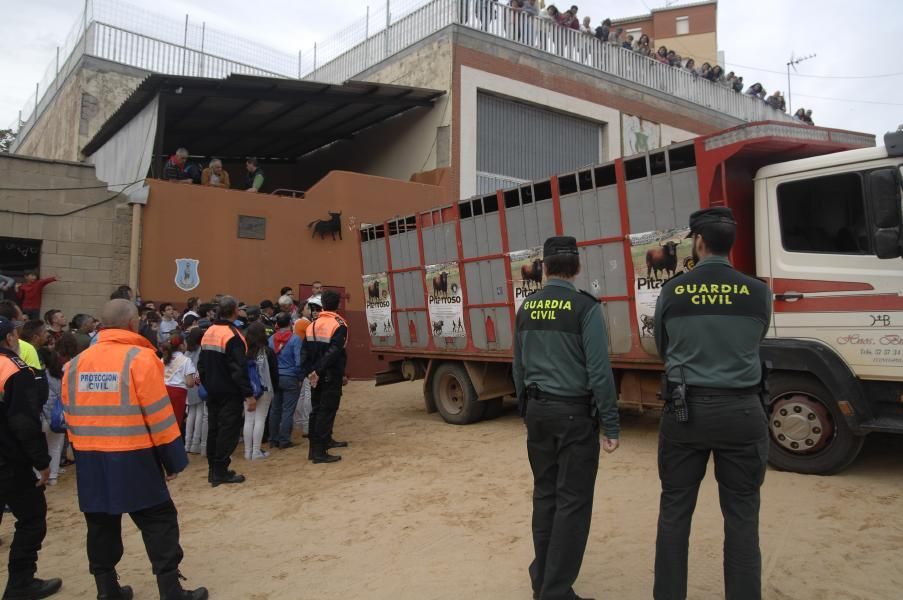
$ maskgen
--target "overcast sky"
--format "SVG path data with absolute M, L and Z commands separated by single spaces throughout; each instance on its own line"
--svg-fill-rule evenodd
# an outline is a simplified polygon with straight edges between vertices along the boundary
M 791 55 L 818 55 L 802 64 L 792 81 L 793 107 L 811 107 L 816 124 L 882 135 L 903 123 L 903 65 L 895 48 L 903 31 L 903 0 L 720 0 L 718 28 L 719 48 L 725 52 L 728 69 L 743 75 L 747 85 L 761 80 L 768 91 L 787 89 L 786 62 Z M 250 4 L 245 0 L 156 0 L 141 3 L 146 9 L 174 19 L 183 19 L 187 11 L 192 23 L 206 22 L 208 27 L 293 54 L 329 39 L 349 25 L 365 17 L 367 0 L 258 0 Z M 0 41 L 0 129 L 15 122 L 18 112 L 55 56 L 55 49 L 64 39 L 81 12 L 82 0 L 2 0 L 5 23 Z M 665 0 L 573 0 L 580 5 L 580 16 L 590 15 L 596 25 L 603 17 L 621 17 L 647 13 L 652 8 L 664 6 Z M 422 0 L 392 0 L 393 13 Z M 384 7 L 386 3 L 375 0 L 369 5 Z M 891 77 L 872 77 L 897 73 Z M 569 6 L 571 0 L 558 3 Z

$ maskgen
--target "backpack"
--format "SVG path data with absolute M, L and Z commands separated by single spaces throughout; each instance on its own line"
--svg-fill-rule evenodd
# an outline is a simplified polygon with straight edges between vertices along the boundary
M 49 426 L 52 431 L 56 433 L 65 433 L 67 428 L 61 395 L 57 395 L 51 409 L 51 417 Z

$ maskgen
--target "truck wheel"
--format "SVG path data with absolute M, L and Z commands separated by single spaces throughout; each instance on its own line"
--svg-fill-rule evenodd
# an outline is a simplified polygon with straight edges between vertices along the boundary
M 833 394 L 816 379 L 810 376 L 785 373 L 776 373 L 769 378 L 771 402 L 768 412 L 770 436 L 769 463 L 777 469 L 807 474 L 831 475 L 842 471 L 856 458 L 864 442 L 864 437 L 855 435 L 847 424 L 837 405 Z
M 481 403 L 485 405 L 483 420 L 490 420 L 498 418 L 503 412 L 504 408 L 503 399 L 499 398 L 496 399 L 488 400 Z
M 443 363 L 435 371 L 432 376 L 432 390 L 438 411 L 447 423 L 462 425 L 469 424 L 479 420 L 483 417 L 485 408 L 482 402 L 478 401 L 476 392 L 463 365 L 455 363 Z

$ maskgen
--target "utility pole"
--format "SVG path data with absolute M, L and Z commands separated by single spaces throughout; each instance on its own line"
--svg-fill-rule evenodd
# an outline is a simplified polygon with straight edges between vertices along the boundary
M 816 54 L 813 54 L 798 58 L 795 58 L 792 52 L 790 59 L 786 64 L 787 68 L 787 77 L 788 81 L 787 88 L 788 112 L 793 115 L 791 91 L 791 79 L 790 68 L 793 67 L 794 72 L 796 72 L 796 65 L 802 62 L 816 57 Z

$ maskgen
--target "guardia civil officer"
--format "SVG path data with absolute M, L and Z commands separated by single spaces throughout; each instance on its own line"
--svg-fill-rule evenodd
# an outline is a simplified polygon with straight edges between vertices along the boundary
M 15 532 L 9 551 L 8 579 L 3 598 L 29 600 L 49 597 L 61 589 L 61 579 L 44 580 L 36 578 L 38 553 L 46 534 L 46 520 L 47 506 L 44 491 L 49 475 L 50 458 L 45 437 L 42 432 L 40 416 L 45 397 L 41 397 L 35 373 L 18 357 L 19 341 L 15 322 L 0 315 L 0 507 L 7 505 L 16 519 Z
M 662 488 L 656 549 L 654 595 L 657 600 L 684 600 L 687 596 L 688 539 L 699 486 L 705 474 L 709 455 L 714 453 L 715 471 L 725 523 L 724 573 L 727 600 L 758 600 L 761 596 L 761 559 L 758 536 L 760 488 L 764 478 L 768 446 L 767 420 L 759 398 L 763 388 L 759 346 L 770 324 L 772 295 L 766 284 L 736 271 L 727 258 L 735 239 L 736 223 L 730 209 L 721 207 L 698 211 L 689 218 L 696 268 L 664 284 L 655 311 L 655 340 L 666 367 L 663 395 L 666 403 L 660 426 L 659 472 Z
M 609 359 L 606 328 L 601 308 L 595 297 L 576 289 L 573 282 L 581 267 L 576 241 L 573 237 L 552 237 L 544 243 L 545 287 L 525 300 L 517 315 L 514 348 L 513 374 L 522 414 L 527 425 L 527 448 L 534 479 L 532 528 L 535 556 L 529 570 L 535 598 L 543 600 L 578 600 L 572 587 L 579 572 L 590 528 L 594 487 L 599 458 L 601 425 L 603 449 L 610 453 L 618 448 L 619 422 L 616 391 Z

